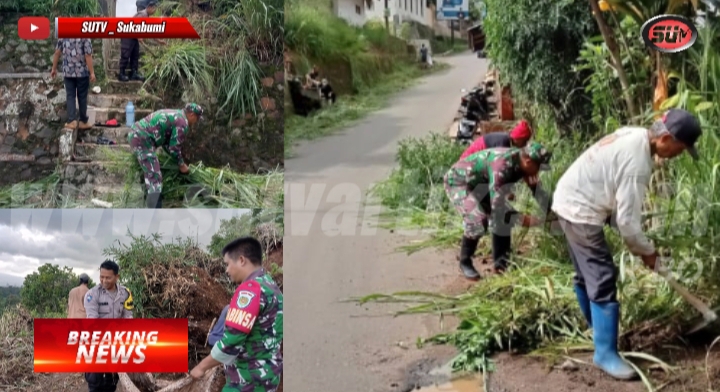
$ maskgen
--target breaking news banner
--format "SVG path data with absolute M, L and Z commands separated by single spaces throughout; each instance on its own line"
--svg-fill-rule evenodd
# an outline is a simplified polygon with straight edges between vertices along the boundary
M 57 17 L 55 21 L 56 39 L 68 38 L 113 39 L 200 39 L 199 35 L 187 18 L 179 17 L 152 17 L 144 18 L 122 17 Z
M 146 372 L 155 373 L 171 373 L 188 372 L 188 319 L 79 319 L 35 318 L 34 323 L 34 373 L 120 373 Z

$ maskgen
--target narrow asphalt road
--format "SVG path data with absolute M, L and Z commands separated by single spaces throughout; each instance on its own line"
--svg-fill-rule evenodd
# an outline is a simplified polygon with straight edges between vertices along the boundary
M 337 134 L 296 147 L 296 157 L 286 162 L 286 216 L 285 245 L 288 250 L 284 264 L 285 292 L 284 386 L 288 392 L 381 392 L 392 390 L 410 363 L 419 357 L 414 348 L 416 338 L 438 330 L 437 318 L 407 317 L 386 317 L 388 308 L 375 305 L 364 306 L 342 301 L 351 297 L 408 290 L 432 290 L 441 288 L 452 273 L 443 275 L 439 253 L 427 250 L 410 256 L 395 251 L 397 246 L 410 240 L 412 236 L 374 228 L 372 216 L 379 210 L 362 205 L 371 184 L 386 178 L 393 167 L 398 141 L 410 136 L 423 136 L 431 131 L 446 132 L 459 105 L 460 90 L 476 84 L 486 74 L 487 62 L 469 53 L 441 59 L 453 68 L 426 78 L 418 85 L 399 94 L 389 102 L 388 107 L 372 114 L 354 126 Z M 454 265 L 454 259 L 444 266 Z

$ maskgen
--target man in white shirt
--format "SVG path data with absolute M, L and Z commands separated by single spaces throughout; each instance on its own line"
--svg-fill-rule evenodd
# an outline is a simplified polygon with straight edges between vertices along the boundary
M 642 231 L 641 220 L 642 206 L 653 169 L 653 155 L 666 159 L 673 158 L 686 151 L 697 161 L 698 155 L 695 144 L 702 133 L 698 120 L 686 110 L 671 109 L 648 129 L 637 127 L 624 127 L 600 140 L 583 153 L 568 169 L 559 180 L 553 198 L 552 210 L 557 214 L 568 244 L 569 251 L 575 270 L 574 287 L 581 310 L 593 330 L 595 347 L 594 364 L 617 379 L 634 379 L 638 374 L 618 355 L 617 346 L 619 319 L 619 304 L 616 297 L 616 283 L 618 271 L 603 232 L 603 225 L 610 223 L 611 216 L 615 215 L 617 227 L 630 251 L 641 258 L 647 267 L 654 270 L 658 255 L 655 248 Z

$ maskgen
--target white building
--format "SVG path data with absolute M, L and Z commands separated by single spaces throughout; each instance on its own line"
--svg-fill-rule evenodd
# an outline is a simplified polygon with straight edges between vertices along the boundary
M 345 20 L 351 25 L 360 26 L 364 25 L 368 20 L 368 11 L 374 4 L 373 0 L 333 0 L 333 11 L 335 15 Z
M 346 20 L 353 25 L 360 26 L 370 20 L 378 20 L 384 22 L 384 18 L 385 0 L 336 0 L 333 2 L 335 15 Z M 390 10 L 390 22 L 399 25 L 405 22 L 413 21 L 428 26 L 432 26 L 434 22 L 434 14 L 427 6 L 426 0 L 387 0 L 388 6 Z

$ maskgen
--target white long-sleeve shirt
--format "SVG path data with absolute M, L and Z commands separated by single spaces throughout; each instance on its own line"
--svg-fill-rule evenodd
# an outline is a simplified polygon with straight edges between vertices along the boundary
M 649 255 L 655 253 L 655 248 L 643 233 L 641 223 L 642 207 L 653 169 L 653 160 L 650 150 L 648 130 L 644 128 L 623 127 L 599 141 L 584 152 L 567 170 L 560 179 L 554 192 L 552 210 L 561 217 L 573 223 L 597 225 L 602 226 L 615 209 L 618 229 L 631 252 L 642 255 Z

